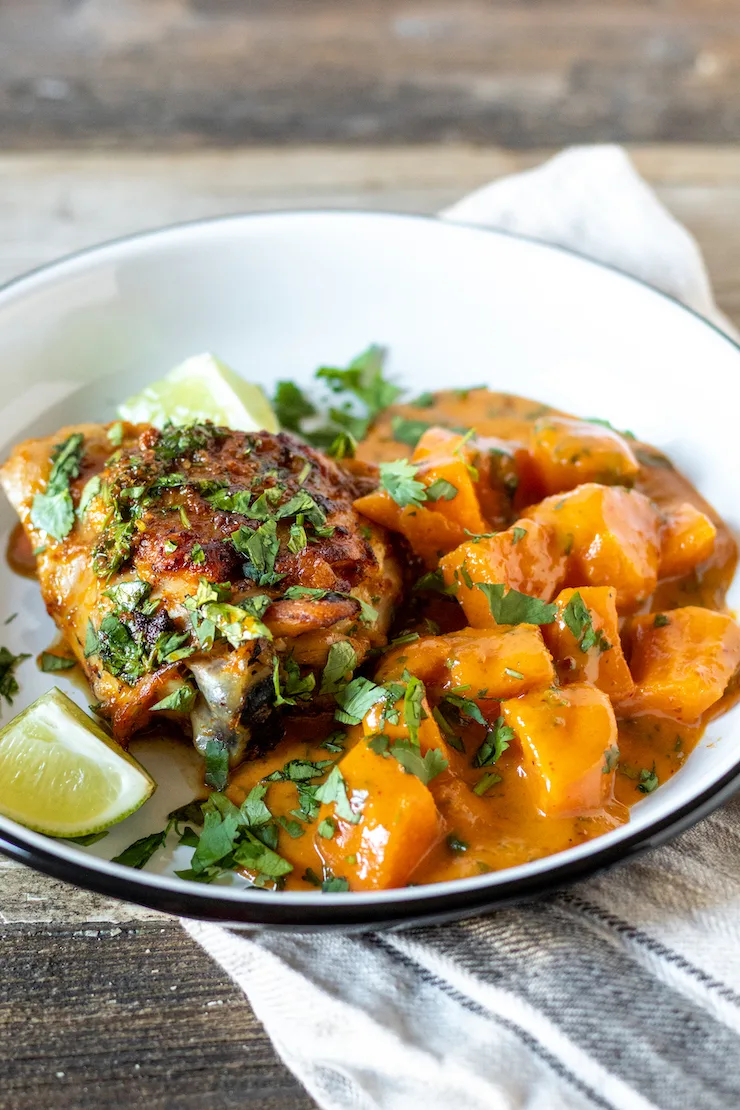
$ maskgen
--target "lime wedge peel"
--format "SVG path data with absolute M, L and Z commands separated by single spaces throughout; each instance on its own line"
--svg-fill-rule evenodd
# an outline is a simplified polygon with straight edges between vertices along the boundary
M 212 354 L 206 353 L 190 358 L 170 371 L 165 377 L 151 384 L 119 406 L 118 413 L 121 418 L 132 423 L 149 423 L 159 428 L 169 422 L 180 425 L 209 421 L 219 426 L 244 431 L 280 431 L 277 417 L 260 386 L 246 381 Z
M 140 764 L 104 733 L 100 727 L 58 688 L 53 688 L 16 717 L 0 731 L 0 814 L 37 832 L 56 837 L 77 837 L 101 831 L 121 821 L 139 808 L 153 794 L 156 784 Z

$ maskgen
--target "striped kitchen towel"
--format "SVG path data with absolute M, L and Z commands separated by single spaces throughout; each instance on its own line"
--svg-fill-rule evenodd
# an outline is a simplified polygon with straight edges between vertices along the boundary
M 740 800 L 735 800 L 670 844 L 609 873 L 529 905 L 454 924 L 367 935 L 261 933 L 241 936 L 209 924 L 184 920 L 183 925 L 243 988 L 283 1060 L 324 1110 L 738 1110 L 740 1106 Z M 568 150 L 539 169 L 491 184 L 444 213 L 444 218 L 516 231 L 563 245 L 637 275 L 729 329 L 715 306 L 695 241 L 664 210 L 617 147 Z

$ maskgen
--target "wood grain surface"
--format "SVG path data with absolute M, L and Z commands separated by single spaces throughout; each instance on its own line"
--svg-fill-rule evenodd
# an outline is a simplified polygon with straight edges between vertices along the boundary
M 740 139 L 740 7 L 735 0 L 178 0 L 4 0 L 0 5 L 0 136 L 4 149 L 52 144 L 177 146 L 302 142 L 456 142 L 464 139 L 519 148 L 595 140 L 723 142 Z
M 237 1110 L 309 1110 L 314 1104 L 283 1067 L 244 998 L 170 918 L 59 884 L 0 857 L 0 1110 Z M 530 166 L 544 155 L 539 150 L 524 153 L 459 145 L 410 149 L 330 148 L 188 153 L 5 153 L 0 156 L 0 281 L 61 254 L 112 236 L 179 220 L 230 212 L 287 207 L 358 207 L 431 212 L 492 177 Z M 721 306 L 740 324 L 740 148 L 681 145 L 634 147 L 636 163 L 671 210 L 693 230 L 703 247 Z M 216 6 L 228 14 L 235 6 L 222 2 Z

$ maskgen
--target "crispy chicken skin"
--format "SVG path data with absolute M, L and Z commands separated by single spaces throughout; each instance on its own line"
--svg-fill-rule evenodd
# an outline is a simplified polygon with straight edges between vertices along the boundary
M 207 425 L 159 430 L 126 424 L 82 425 L 18 445 L 0 472 L 0 480 L 35 550 L 40 587 L 48 610 L 86 674 L 117 739 L 123 743 L 153 719 L 169 716 L 191 729 L 199 750 L 214 738 L 228 747 L 232 764 L 271 745 L 281 736 L 280 713 L 299 709 L 314 679 L 314 700 L 331 645 L 343 639 L 352 643 L 358 666 L 371 648 L 383 645 L 401 587 L 401 573 L 384 530 L 358 516 L 351 501 L 375 483 L 372 469 L 356 462 L 346 468 L 288 434 L 242 433 Z M 53 461 L 60 444 L 81 444 L 67 484 L 76 515 L 67 535 L 57 540 L 40 526 L 37 495 L 46 495 Z

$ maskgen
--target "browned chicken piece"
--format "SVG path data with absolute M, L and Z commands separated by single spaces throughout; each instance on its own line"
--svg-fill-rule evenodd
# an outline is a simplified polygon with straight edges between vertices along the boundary
M 341 655 L 350 669 L 360 664 L 371 648 L 383 646 L 400 591 L 401 573 L 384 530 L 357 516 L 351 501 L 375 482 L 372 469 L 356 463 L 347 469 L 288 434 L 244 433 L 207 425 L 163 429 L 123 424 L 70 427 L 49 438 L 28 441 L 16 447 L 0 473 L 0 479 L 37 554 L 38 578 L 47 608 L 86 673 L 100 706 L 121 743 L 155 719 L 167 715 L 190 729 L 201 752 L 211 740 L 228 749 L 231 765 L 272 745 L 282 735 L 281 715 L 320 701 L 321 674 L 333 643 L 347 641 Z

